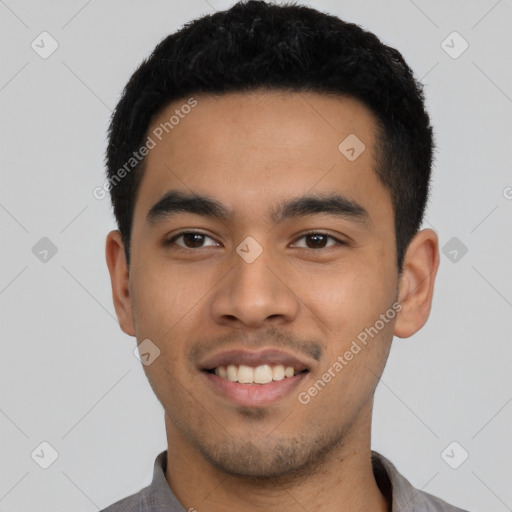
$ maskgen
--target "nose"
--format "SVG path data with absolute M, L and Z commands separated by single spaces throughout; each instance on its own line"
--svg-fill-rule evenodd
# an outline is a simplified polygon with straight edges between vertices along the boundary
M 212 297 L 213 302 L 211 311 L 215 321 L 220 324 L 242 327 L 259 327 L 270 321 L 274 323 L 284 323 L 292 321 L 297 315 L 300 307 L 300 301 L 293 291 L 293 284 L 289 282 L 290 272 L 285 272 L 286 262 L 271 258 L 270 251 L 265 250 L 256 260 L 249 263 L 235 253 L 233 260 L 233 268 L 220 283 L 219 287 Z

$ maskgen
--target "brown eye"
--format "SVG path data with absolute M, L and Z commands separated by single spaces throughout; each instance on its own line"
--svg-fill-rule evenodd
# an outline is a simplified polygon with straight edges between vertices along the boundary
M 328 238 L 326 235 L 320 234 L 313 234 L 311 235 L 307 235 L 305 238 L 310 241 L 312 246 L 308 247 L 311 248 L 324 248 Z
M 195 249 L 205 247 L 209 245 L 203 245 L 205 240 L 208 239 L 213 240 L 212 238 L 203 233 L 197 232 L 182 232 L 172 237 L 172 238 L 165 242 L 165 245 L 176 245 L 182 248 L 187 249 Z M 183 239 L 183 244 L 175 242 L 179 239 Z M 218 245 L 215 243 L 208 246 L 214 245 Z
M 332 236 L 325 233 L 317 232 L 313 232 L 305 234 L 299 240 L 303 239 L 307 240 L 304 248 L 313 249 L 324 249 L 329 247 L 333 245 L 345 245 L 345 243 Z M 335 243 L 330 245 L 325 245 L 330 238 Z

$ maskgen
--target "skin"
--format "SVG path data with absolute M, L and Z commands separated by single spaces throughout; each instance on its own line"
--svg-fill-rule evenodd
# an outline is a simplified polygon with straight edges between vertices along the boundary
M 106 243 L 106 257 L 112 283 L 113 299 L 121 329 L 141 342 L 148 338 L 160 348 L 160 356 L 143 369 L 164 409 L 168 448 L 167 481 L 184 507 L 213 512 L 240 509 L 250 511 L 339 511 L 381 511 L 390 510 L 373 477 L 370 455 L 371 419 L 374 393 L 388 356 L 393 336 L 409 337 L 422 327 L 429 316 L 439 258 L 437 234 L 428 228 L 419 232 L 408 247 L 401 276 L 397 270 L 392 198 L 375 174 L 377 159 L 375 152 L 376 122 L 369 110 L 356 100 L 319 94 L 261 91 L 218 96 L 196 95 L 198 105 L 148 155 L 134 210 L 129 270 L 119 231 L 109 232 Z M 317 347 L 319 356 L 295 393 L 264 407 L 241 407 L 214 393 L 197 366 L 198 346 L 206 356 L 231 348 L 281 347 L 306 358 L 306 346 Z M 340 192 L 365 208 L 369 215 L 366 223 L 324 214 L 293 218 L 276 225 L 269 219 L 269 209 L 278 203 L 310 192 Z M 206 194 L 225 204 L 232 212 L 231 218 L 221 221 L 186 212 L 152 225 L 145 220 L 148 210 L 170 189 Z M 374 324 L 398 300 L 403 309 L 305 406 L 296 399 L 299 392 L 308 390 L 349 347 L 360 332 Z M 350 134 L 355 134 L 367 147 L 355 161 L 349 161 L 337 147 Z M 250 235 L 262 246 L 263 253 L 249 265 L 235 250 Z M 194 244 L 182 238 L 165 247 L 163 241 L 184 230 L 201 230 L 206 236 Z M 169 118 L 186 100 L 173 102 L 154 119 L 150 130 Z M 303 233 L 317 230 L 346 243 L 340 245 L 328 237 L 317 246 Z

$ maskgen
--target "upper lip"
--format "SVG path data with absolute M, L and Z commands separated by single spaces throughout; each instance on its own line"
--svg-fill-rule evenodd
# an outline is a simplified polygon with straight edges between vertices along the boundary
M 230 364 L 239 365 L 245 365 L 255 367 L 263 365 L 276 365 L 280 364 L 286 367 L 292 367 L 298 372 L 311 369 L 309 364 L 305 361 L 293 355 L 283 351 L 275 349 L 266 349 L 258 351 L 252 351 L 236 349 L 225 351 L 209 357 L 203 360 L 200 364 L 200 370 L 211 370 L 221 366 L 226 366 Z

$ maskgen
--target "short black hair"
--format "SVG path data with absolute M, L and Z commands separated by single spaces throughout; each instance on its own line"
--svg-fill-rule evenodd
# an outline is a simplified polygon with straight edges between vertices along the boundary
M 382 43 L 377 36 L 355 24 L 305 6 L 292 4 L 280 5 L 252 0 L 239 2 L 227 10 L 204 16 L 188 23 L 175 33 L 164 38 L 131 76 L 113 113 L 108 132 L 109 139 L 106 154 L 107 176 L 114 213 L 123 240 L 128 266 L 130 259 L 130 243 L 134 206 L 146 159 L 133 157 L 135 152 L 144 145 L 152 119 L 171 102 L 200 93 L 223 94 L 231 92 L 247 92 L 259 89 L 336 94 L 356 99 L 363 103 L 374 115 L 379 133 L 377 147 L 377 176 L 390 192 L 395 218 L 397 265 L 401 272 L 405 250 L 421 225 L 428 197 L 434 146 L 432 128 L 424 104 L 423 86 L 415 78 L 399 51 Z M 127 173 L 127 161 L 132 163 Z

